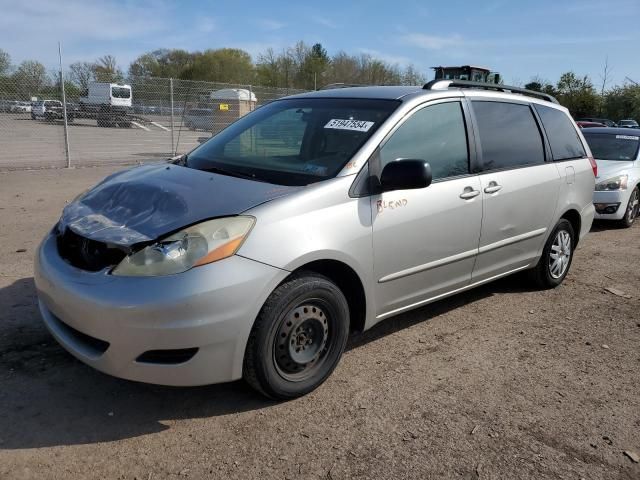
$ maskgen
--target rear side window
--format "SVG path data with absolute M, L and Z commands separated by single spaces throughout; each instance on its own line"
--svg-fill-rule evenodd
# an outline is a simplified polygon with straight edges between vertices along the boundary
M 540 117 L 551 148 L 553 158 L 555 161 L 586 157 L 586 153 L 574 126 L 568 116 L 560 110 L 542 105 L 533 105 Z
M 518 166 L 542 164 L 545 160 L 542 138 L 533 114 L 528 105 L 510 103 L 486 101 L 473 101 L 472 103 L 478 127 L 482 152 L 482 171 L 518 167 Z
M 426 107 L 416 112 L 398 128 L 380 150 L 380 157 L 382 166 L 399 158 L 424 160 L 430 164 L 434 180 L 449 177 L 461 175 L 469 173 L 468 164 L 468 149 L 465 125 L 461 104 L 457 102 L 447 102 Z

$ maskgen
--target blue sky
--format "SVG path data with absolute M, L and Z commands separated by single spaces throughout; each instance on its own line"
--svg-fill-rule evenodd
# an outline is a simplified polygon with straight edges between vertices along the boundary
M 279 50 L 300 40 L 310 44 L 320 42 L 331 54 L 343 49 L 350 53 L 369 53 L 389 62 L 404 65 L 412 63 L 431 78 L 430 65 L 483 64 L 501 72 L 506 82 L 527 82 L 534 74 L 555 82 L 562 72 L 569 70 L 588 75 L 598 85 L 604 62 L 608 55 L 613 84 L 622 84 L 627 76 L 640 83 L 640 62 L 636 53 L 640 45 L 640 0 L 565 0 L 528 2 L 493 0 L 474 2 L 450 1 L 345 1 L 299 2 L 245 0 L 241 1 L 93 0 L 0 0 L 0 47 L 10 53 L 15 64 L 26 59 L 37 59 L 50 68 L 57 64 L 57 40 L 62 40 L 65 64 L 83 60 L 91 61 L 104 54 L 113 54 L 125 72 L 131 61 L 141 53 L 159 48 L 183 48 L 189 50 L 226 47 L 244 48 L 254 57 L 269 47 Z

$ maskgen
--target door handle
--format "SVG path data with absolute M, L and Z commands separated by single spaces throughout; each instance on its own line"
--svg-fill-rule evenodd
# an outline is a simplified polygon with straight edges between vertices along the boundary
M 464 188 L 463 192 L 459 196 L 460 198 L 466 200 L 471 199 L 479 195 L 481 191 L 477 190 L 475 190 L 471 187 L 469 186 Z
M 501 190 L 502 186 L 498 184 L 495 181 L 491 181 L 488 185 L 484 190 L 485 193 L 490 194 L 495 193 Z

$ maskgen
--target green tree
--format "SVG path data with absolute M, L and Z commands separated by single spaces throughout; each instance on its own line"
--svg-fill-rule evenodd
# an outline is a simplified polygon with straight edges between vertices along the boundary
M 266 51 L 258 56 L 258 60 L 256 64 L 256 81 L 258 85 L 264 86 L 275 87 L 280 86 L 280 74 L 278 60 L 278 56 L 272 48 L 268 48 Z
M 0 50 L 0 75 L 4 76 L 4 75 L 8 74 L 9 70 L 11 66 L 11 59 L 9 54 L 5 51 L 1 49 Z
M 605 93 L 603 100 L 603 115 L 615 121 L 627 118 L 640 119 L 640 86 L 636 85 L 626 85 L 621 87 L 617 86 Z
M 191 65 L 184 69 L 181 75 L 182 79 L 213 81 L 229 83 L 253 83 L 254 79 L 254 68 L 251 57 L 246 51 L 240 49 L 226 48 L 214 50 L 207 50 L 204 52 L 195 54 Z
M 309 89 L 317 89 L 321 77 L 327 69 L 330 63 L 330 59 L 326 51 L 320 43 L 316 43 L 310 49 L 306 49 L 301 63 L 299 67 L 298 75 L 296 81 L 298 87 Z
M 89 62 L 75 62 L 69 66 L 68 79 L 72 82 L 82 91 L 87 91 L 89 83 L 95 79 L 94 69 L 95 65 Z
M 416 85 L 422 85 L 426 83 L 426 79 L 425 75 L 417 70 L 414 66 L 411 64 L 407 66 L 402 74 L 401 84 L 411 86 Z
M 542 78 L 538 76 L 534 76 L 530 81 L 530 82 L 524 85 L 524 88 L 535 91 L 543 92 L 544 93 L 555 96 L 557 93 L 555 88 L 549 81 Z
M 181 49 L 160 49 L 146 53 L 140 56 L 129 65 L 129 77 L 145 77 L 182 78 L 186 70 L 192 66 L 196 55 Z
M 117 62 L 115 57 L 111 55 L 106 55 L 99 58 L 94 64 L 93 72 L 94 71 L 95 80 L 99 82 L 120 83 L 125 79 L 121 69 L 117 66 Z
M 128 72 L 128 77 L 143 77 L 147 78 L 160 76 L 160 66 L 155 55 L 152 53 L 145 53 L 132 62 L 129 67 Z
M 556 87 L 557 97 L 560 103 L 568 108 L 574 117 L 590 116 L 598 111 L 599 98 L 591 81 L 588 76 L 579 77 L 573 72 L 567 72 L 561 75 Z
M 19 95 L 23 98 L 28 98 L 39 95 L 42 89 L 47 85 L 48 79 L 47 73 L 44 65 L 39 62 L 31 60 L 21 62 L 13 76 L 13 78 L 17 86 Z

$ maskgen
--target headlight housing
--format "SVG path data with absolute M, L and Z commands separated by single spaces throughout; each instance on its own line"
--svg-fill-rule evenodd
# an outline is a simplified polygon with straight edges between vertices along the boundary
M 184 229 L 138 251 L 129 255 L 111 272 L 115 275 L 126 276 L 158 276 L 175 274 L 184 272 L 194 267 L 214 262 L 231 256 L 237 251 L 255 223 L 255 218 L 247 216 L 236 216 L 210 220 Z
M 597 191 L 607 191 L 626 190 L 627 188 L 628 175 L 625 174 L 610 178 L 596 184 L 595 189 Z

